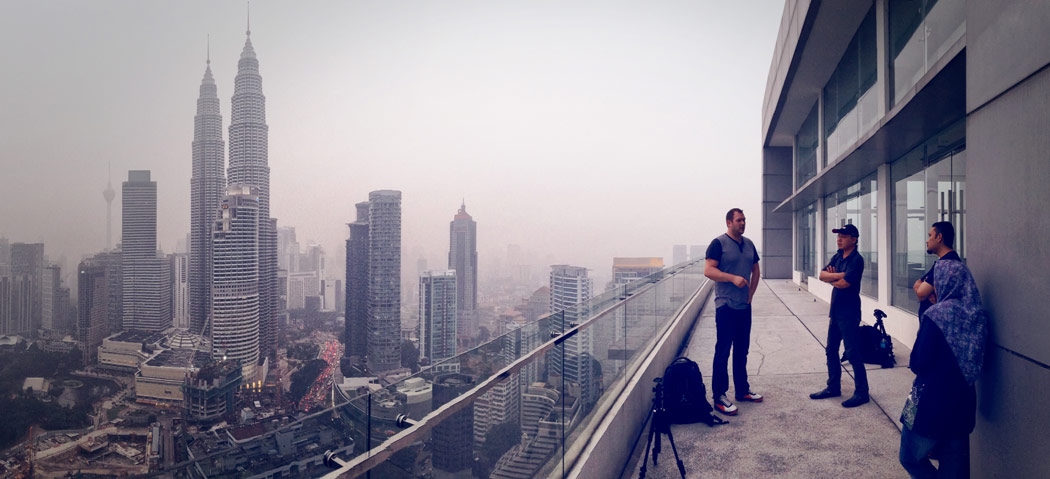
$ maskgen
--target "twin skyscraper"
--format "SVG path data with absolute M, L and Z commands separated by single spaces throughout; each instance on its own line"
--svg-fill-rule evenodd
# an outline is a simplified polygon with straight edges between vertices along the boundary
M 197 102 L 192 149 L 190 260 L 190 330 L 210 337 L 215 354 L 241 361 L 246 380 L 261 379 L 257 366 L 267 358 L 272 365 L 276 358 L 277 342 L 276 328 L 278 303 L 276 219 L 270 217 L 270 170 L 268 164 L 268 131 L 259 65 L 249 31 L 238 64 L 238 72 L 235 78 L 229 129 L 229 165 L 225 164 L 220 105 L 215 81 L 211 71 L 209 55 Z

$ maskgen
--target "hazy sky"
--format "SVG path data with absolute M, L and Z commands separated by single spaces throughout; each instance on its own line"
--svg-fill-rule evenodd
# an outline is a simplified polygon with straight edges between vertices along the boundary
M 267 99 L 272 212 L 281 226 L 295 226 L 301 244 L 313 239 L 325 246 L 332 262 L 340 261 L 354 204 L 377 188 L 403 191 L 403 262 L 411 272 L 423 252 L 432 268 L 445 266 L 449 224 L 463 197 L 478 226 L 481 261 L 505 254 L 507 244 L 518 244 L 542 258 L 591 267 L 607 275 L 612 256 L 663 256 L 669 264 L 672 244 L 706 244 L 725 228 L 722 216 L 729 207 L 740 206 L 749 214 L 748 235 L 760 243 L 760 110 L 783 1 L 695 1 L 626 2 L 498 1 L 251 2 L 251 29 Z M 210 33 L 212 66 L 222 106 L 224 140 L 228 140 L 229 111 L 237 60 L 245 39 L 245 2 L 5 1 L 0 18 L 0 234 L 14 241 L 43 241 L 52 261 L 65 254 L 71 263 L 104 246 L 106 165 L 111 162 L 115 190 L 113 241 L 120 238 L 120 185 L 130 169 L 151 169 L 159 187 L 159 245 L 169 253 L 188 232 L 192 126 Z

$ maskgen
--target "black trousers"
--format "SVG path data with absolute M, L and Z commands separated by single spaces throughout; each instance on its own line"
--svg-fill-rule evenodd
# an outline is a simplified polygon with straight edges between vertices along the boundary
M 829 319 L 826 353 L 829 378 L 827 382 L 828 389 L 835 391 L 841 391 L 840 385 L 842 370 L 839 353 L 840 343 L 844 342 L 845 346 L 843 357 L 848 358 L 854 370 L 855 386 L 855 394 L 868 395 L 868 386 L 864 364 L 861 354 L 859 341 L 860 323 L 860 317 L 854 319 Z
M 728 391 L 728 360 L 731 349 L 733 354 L 733 377 L 736 395 L 747 394 L 750 390 L 746 367 L 749 348 L 752 317 L 750 304 L 744 309 L 738 310 L 725 305 L 716 309 L 716 340 L 712 376 L 712 393 L 715 400 Z

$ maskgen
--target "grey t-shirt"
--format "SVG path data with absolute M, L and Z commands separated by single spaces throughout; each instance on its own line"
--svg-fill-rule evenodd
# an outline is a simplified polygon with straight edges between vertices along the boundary
M 706 251 L 706 259 L 718 261 L 718 269 L 723 272 L 743 277 L 750 282 L 753 265 L 760 261 L 757 250 L 751 240 L 743 236 L 739 244 L 725 233 L 713 240 Z M 730 282 L 717 282 L 715 288 L 715 301 L 716 307 L 727 305 L 734 309 L 746 309 L 748 305 L 749 287 L 739 288 Z

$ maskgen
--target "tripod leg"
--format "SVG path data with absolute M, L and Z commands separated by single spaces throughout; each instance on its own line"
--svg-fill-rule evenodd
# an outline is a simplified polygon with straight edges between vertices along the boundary
M 652 426 L 652 428 L 656 431 L 654 439 L 654 443 L 652 448 L 653 454 L 653 465 L 657 467 L 658 457 L 662 450 L 661 443 L 661 435 L 664 431 L 664 426 L 662 414 L 658 411 L 654 411 Z
M 655 432 L 656 434 L 655 423 L 651 423 L 649 432 L 645 448 L 645 452 L 641 466 L 639 472 L 639 479 L 645 479 L 646 474 L 647 470 L 647 463 L 649 456 L 650 447 L 652 443 Z M 655 422 L 656 412 L 655 409 L 652 416 Z M 655 464 L 655 455 L 654 457 L 654 466 Z
M 670 427 L 668 425 L 666 431 L 672 450 L 674 454 L 678 469 L 679 469 L 682 479 L 686 479 L 685 467 L 683 462 L 680 458 L 676 446 Z

